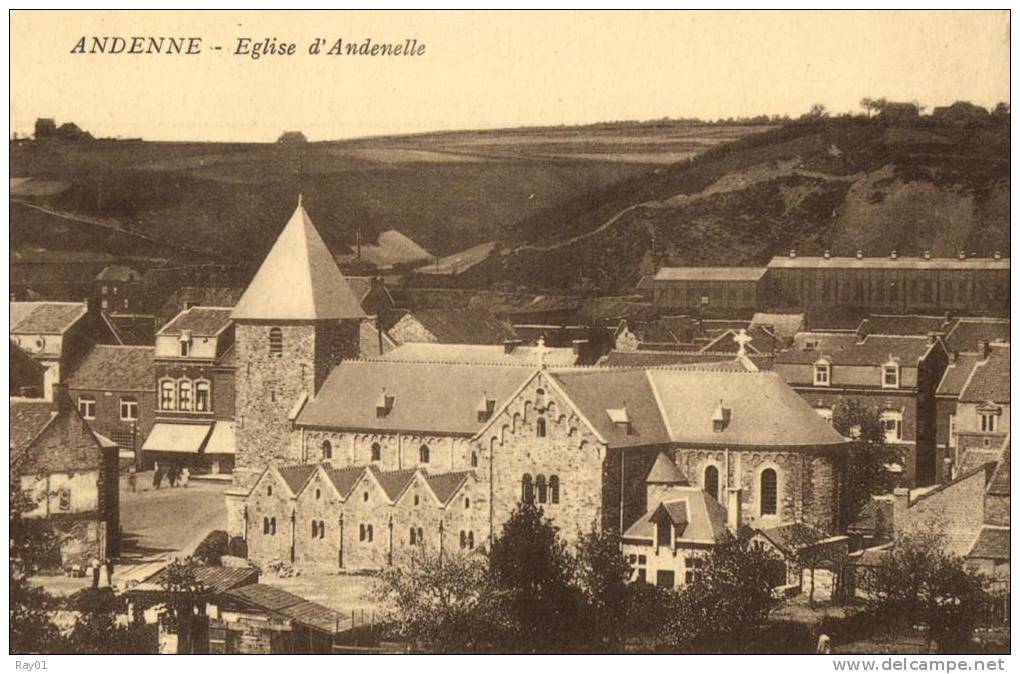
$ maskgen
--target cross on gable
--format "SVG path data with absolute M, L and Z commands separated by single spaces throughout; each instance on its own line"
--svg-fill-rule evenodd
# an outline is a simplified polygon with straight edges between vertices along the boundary
M 747 356 L 746 346 L 754 339 L 749 335 L 748 335 L 745 329 L 741 328 L 738 334 L 733 337 L 733 341 L 738 345 L 738 356 L 742 357 Z
M 537 345 L 535 348 L 535 352 L 538 358 L 538 364 L 540 368 L 545 368 L 545 356 L 552 350 L 545 346 L 545 341 L 544 336 L 540 336 L 538 340 Z

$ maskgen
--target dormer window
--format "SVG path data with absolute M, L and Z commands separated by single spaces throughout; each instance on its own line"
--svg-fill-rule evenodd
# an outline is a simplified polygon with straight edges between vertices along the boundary
M 395 401 L 394 396 L 385 394 L 385 389 L 377 400 L 376 405 L 377 418 L 384 418 L 392 411 Z
M 724 406 L 721 399 L 712 417 L 713 432 L 720 433 L 724 431 L 728 426 L 731 420 L 732 414 L 732 409 Z
M 625 433 L 629 435 L 631 432 L 632 427 L 628 412 L 625 406 L 620 408 L 611 408 L 606 410 L 608 416 L 615 427 Z
M 495 409 L 495 399 L 490 398 L 483 393 L 483 397 L 476 409 L 478 422 L 482 423 L 489 420 L 493 416 Z
M 992 433 L 996 432 L 998 425 L 997 421 L 1003 409 L 991 403 L 987 403 L 980 405 L 977 409 L 979 420 L 979 427 L 981 432 Z
M 192 342 L 191 334 L 187 331 L 183 331 L 179 338 L 179 357 L 190 357 L 190 350 Z
M 804 342 L 803 349 L 805 351 L 813 351 L 817 350 L 818 344 L 818 340 L 809 340 Z
M 900 376 L 899 365 L 894 361 L 890 361 L 883 365 L 882 378 L 882 388 L 899 388 Z
M 814 386 L 829 387 L 831 380 L 831 364 L 826 360 L 819 360 L 814 364 L 813 381 Z

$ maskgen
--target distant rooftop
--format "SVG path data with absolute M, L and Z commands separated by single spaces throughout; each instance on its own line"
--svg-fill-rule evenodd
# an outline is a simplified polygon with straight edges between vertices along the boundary
M 653 279 L 658 281 L 759 281 L 766 272 L 766 267 L 662 267 Z
M 994 269 L 1009 270 L 1010 262 L 1008 257 L 999 258 L 985 257 L 945 257 L 941 258 L 909 257 L 859 257 L 854 256 L 806 257 L 776 256 L 768 264 L 769 269 L 782 268 L 787 269 L 804 268 L 808 269 L 825 268 L 896 269 L 914 268 L 919 269 Z

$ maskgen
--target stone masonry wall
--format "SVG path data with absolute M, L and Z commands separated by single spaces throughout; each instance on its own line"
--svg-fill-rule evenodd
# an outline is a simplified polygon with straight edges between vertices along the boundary
M 444 436 L 403 433 L 354 433 L 334 430 L 304 429 L 302 435 L 304 444 L 303 461 L 312 462 L 328 459 L 335 466 L 361 466 L 373 463 L 385 471 L 420 467 L 434 473 L 468 470 L 476 466 L 471 466 L 471 455 L 478 452 L 467 436 Z M 380 461 L 372 461 L 372 445 L 378 443 L 380 447 Z M 429 461 L 424 464 L 420 460 L 422 445 L 429 447 Z M 325 457 L 324 444 L 327 440 L 330 444 L 332 458 Z

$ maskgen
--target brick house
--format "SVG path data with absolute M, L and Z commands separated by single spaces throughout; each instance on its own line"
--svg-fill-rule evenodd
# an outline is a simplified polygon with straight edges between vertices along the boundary
M 961 392 L 957 404 L 954 428 L 957 444 L 957 455 L 963 457 L 969 450 L 988 451 L 997 451 L 1010 432 L 1010 344 L 987 344 L 983 352 L 984 358 L 975 364 L 968 379 Z
M 154 422 L 156 404 L 155 349 L 151 347 L 96 345 L 88 352 L 67 380 L 67 389 L 79 412 L 92 429 L 115 442 L 121 450 L 123 458 L 132 460 L 151 430 Z
M 927 485 L 934 483 L 938 473 L 936 443 L 936 391 L 950 358 L 940 336 L 868 335 L 861 338 L 856 332 L 802 332 L 797 334 L 791 347 L 775 357 L 774 370 L 812 405 L 821 416 L 831 421 L 833 408 L 842 399 L 858 400 L 876 411 L 886 432 L 886 442 L 902 444 L 906 457 L 905 478 L 910 484 Z
M 52 397 L 52 385 L 64 381 L 69 373 L 94 344 L 119 344 L 120 340 L 110 323 L 95 305 L 82 302 L 10 302 L 10 340 L 46 368 L 44 391 L 46 397 Z
M 94 432 L 79 415 L 70 397 L 57 385 L 54 392 L 54 400 L 10 398 L 10 468 L 35 507 L 22 514 L 28 518 L 45 518 L 58 534 L 61 566 L 65 568 L 73 566 L 86 567 L 92 558 L 102 560 L 119 554 L 119 478 L 117 446 Z
M 194 306 L 181 312 L 158 332 L 156 336 L 154 386 L 156 401 L 154 423 L 142 446 L 143 464 L 149 466 L 157 463 L 185 465 L 193 472 L 228 473 L 233 469 L 235 452 L 234 433 L 235 400 L 234 327 L 230 317 L 232 308 Z
M 142 275 L 134 269 L 125 265 L 116 264 L 107 266 L 95 277 L 93 294 L 102 310 L 109 313 L 123 313 L 127 314 L 136 313 L 143 307 L 144 293 Z

